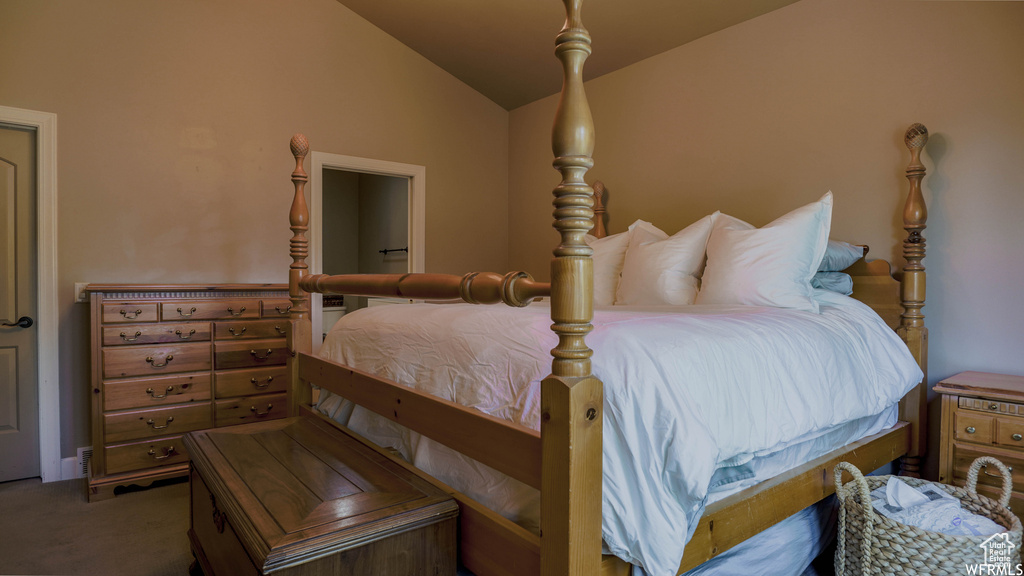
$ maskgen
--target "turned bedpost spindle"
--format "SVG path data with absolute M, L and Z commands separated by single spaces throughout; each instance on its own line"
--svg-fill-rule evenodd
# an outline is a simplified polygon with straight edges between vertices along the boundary
M 304 169 L 304 161 L 309 151 L 309 145 L 305 135 L 297 134 L 292 137 L 290 144 L 291 151 L 296 161 L 296 167 L 291 176 L 294 187 L 294 196 L 289 215 L 290 225 L 293 235 L 290 241 L 290 255 L 293 260 L 289 268 L 289 296 L 291 301 L 290 318 L 292 322 L 288 345 L 291 353 L 289 363 L 291 370 L 291 382 L 289 390 L 289 413 L 294 416 L 298 414 L 299 408 L 311 402 L 311 388 L 298 380 L 296 354 L 311 352 L 311 329 L 309 295 L 298 285 L 308 271 L 306 260 L 309 253 L 309 242 L 307 237 L 310 215 L 304 191 L 308 176 Z
M 926 286 L 925 268 L 922 263 L 926 250 L 925 239 L 922 234 L 927 222 L 927 209 L 922 192 L 921 183 L 926 171 L 921 161 L 921 153 L 928 140 L 928 132 L 924 125 L 915 123 L 908 128 L 905 134 L 905 143 L 911 154 L 911 160 L 906 170 L 906 176 L 910 185 L 903 216 L 907 236 L 903 244 L 903 255 L 906 261 L 901 282 L 901 298 L 904 311 L 901 316 L 898 332 L 925 373 L 923 381 L 905 398 L 903 418 L 917 422 L 912 428 L 911 445 L 908 454 L 902 461 L 902 473 L 912 476 L 919 476 L 926 449 L 927 382 L 927 345 L 928 331 L 924 324 L 923 308 L 925 304 Z
M 603 384 L 591 375 L 591 352 L 584 339 L 592 329 L 593 305 L 593 273 L 592 252 L 583 239 L 593 224 L 593 192 L 583 178 L 593 163 L 594 135 L 593 122 L 584 91 L 582 73 L 584 63 L 591 51 L 590 37 L 581 20 L 581 0 L 564 0 L 567 16 L 565 25 L 556 38 L 556 52 L 564 71 L 562 90 L 552 132 L 553 165 L 562 174 L 562 181 L 554 190 L 554 227 L 561 236 L 551 264 L 551 304 L 552 330 L 558 335 L 558 345 L 552 351 L 552 374 L 542 382 L 541 415 L 542 458 L 541 525 L 541 576 L 587 576 L 599 573 L 601 558 L 601 521 Z

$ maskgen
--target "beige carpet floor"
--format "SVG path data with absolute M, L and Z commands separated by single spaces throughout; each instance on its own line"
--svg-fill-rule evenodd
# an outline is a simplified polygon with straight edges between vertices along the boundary
M 148 488 L 119 493 L 115 498 L 90 504 L 86 497 L 86 481 L 82 479 L 43 484 L 38 478 L 0 484 L 0 575 L 88 576 L 186 576 L 192 559 L 186 534 L 188 526 L 188 484 L 184 481 L 165 483 Z

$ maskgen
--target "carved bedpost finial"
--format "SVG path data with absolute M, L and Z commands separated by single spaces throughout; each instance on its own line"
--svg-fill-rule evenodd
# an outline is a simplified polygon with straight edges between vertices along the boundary
M 307 274 L 308 268 L 306 261 L 309 251 L 309 243 L 306 236 L 309 222 L 309 210 L 303 191 L 308 178 L 303 166 L 305 158 L 309 151 L 309 142 L 303 134 L 295 134 L 290 141 L 291 151 L 296 161 L 296 167 L 291 176 L 294 187 L 294 196 L 290 212 L 290 229 L 294 232 L 290 244 L 290 255 L 293 260 L 289 272 L 289 295 L 292 303 L 291 314 L 292 319 L 309 319 L 309 297 L 299 286 L 299 281 Z

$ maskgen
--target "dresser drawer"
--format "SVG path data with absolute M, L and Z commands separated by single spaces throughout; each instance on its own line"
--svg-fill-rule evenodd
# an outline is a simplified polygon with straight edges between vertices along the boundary
M 994 417 L 986 414 L 977 414 L 964 411 L 956 411 L 954 419 L 954 439 L 985 444 L 992 444 L 994 437 Z
M 214 331 L 216 340 L 222 340 L 265 339 L 282 338 L 286 337 L 290 330 L 290 321 L 286 319 L 280 320 L 268 320 L 241 322 L 216 322 Z
M 136 408 L 157 407 L 165 405 L 211 400 L 211 379 L 208 373 L 194 375 L 112 381 L 104 382 L 103 387 L 103 410 L 108 411 Z
M 223 426 L 239 424 L 258 420 L 282 418 L 287 415 L 287 394 L 283 393 L 270 394 L 220 400 L 216 400 L 216 420 L 217 426 Z
M 153 303 L 111 303 L 102 305 L 102 320 L 103 324 L 112 323 L 157 322 L 157 305 Z
M 209 564 L 214 576 L 259 576 L 259 572 L 253 564 L 235 533 L 233 526 L 235 519 L 230 517 L 222 508 L 216 497 L 212 494 L 200 475 L 193 469 L 190 474 L 191 506 L 191 529 L 192 535 L 201 547 L 203 559 Z
M 289 317 L 292 306 L 290 299 L 284 299 L 280 300 L 262 300 L 262 316 L 265 318 L 283 318 L 287 319 Z
M 214 347 L 215 368 L 219 370 L 224 369 L 283 365 L 287 362 L 288 351 L 285 339 L 273 339 L 271 340 L 251 340 L 236 342 L 215 342 Z
M 134 376 L 150 376 L 162 374 L 196 371 L 207 371 L 211 369 L 210 354 L 210 345 L 206 343 L 188 343 L 186 344 L 171 344 L 155 346 L 133 346 L 106 348 L 102 350 L 104 378 L 112 378 Z
M 205 341 L 209 341 L 211 334 L 210 323 L 183 323 L 115 326 L 103 328 L 103 346 L 109 346 Z
M 153 437 L 178 434 L 212 427 L 211 408 L 209 401 L 188 405 L 124 412 L 107 413 L 103 415 L 105 430 L 105 444 Z
M 172 437 L 133 443 L 106 446 L 105 450 L 106 464 L 106 473 L 112 474 L 167 465 L 188 462 L 188 455 L 180 435 Z
M 260 308 L 260 301 L 256 299 L 222 299 L 206 301 L 166 301 L 161 303 L 161 317 L 163 321 L 194 320 L 259 318 Z
M 289 381 L 289 373 L 286 366 L 228 371 L 216 371 L 216 395 L 218 399 L 231 397 L 278 392 L 286 392 Z

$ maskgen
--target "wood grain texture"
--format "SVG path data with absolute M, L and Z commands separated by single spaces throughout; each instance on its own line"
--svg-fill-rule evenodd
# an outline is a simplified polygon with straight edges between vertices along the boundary
M 299 378 L 304 382 L 316 384 L 382 416 L 405 426 L 533 487 L 541 487 L 541 440 L 538 432 L 408 387 L 321 359 L 302 354 L 300 359 Z
M 337 430 L 311 418 L 294 418 L 198 432 L 185 437 L 194 467 L 245 555 L 262 574 L 353 574 L 376 573 L 390 566 L 404 574 L 435 574 L 440 565 L 454 572 L 456 504 L 445 494 Z M 223 532 L 196 529 L 203 514 L 192 516 L 199 544 L 209 558 L 211 550 L 221 547 L 219 536 Z M 236 548 L 230 555 L 236 561 L 243 559 Z

